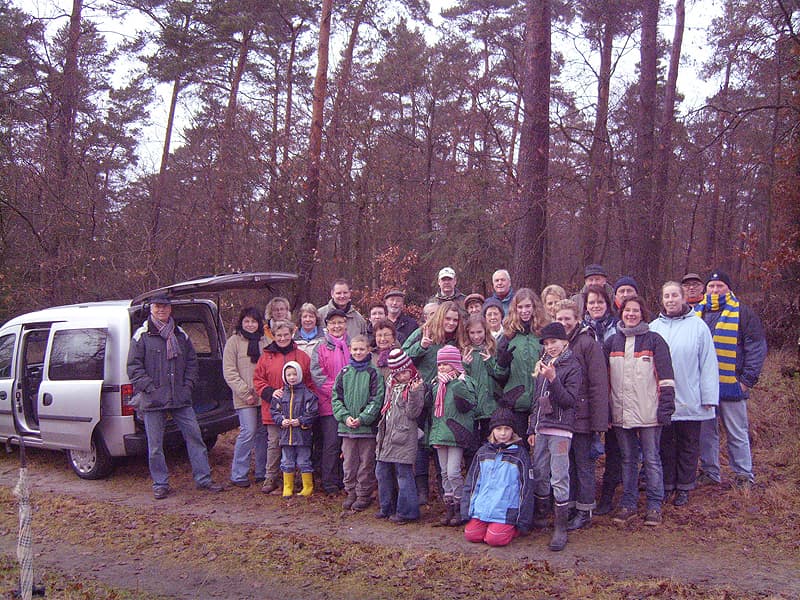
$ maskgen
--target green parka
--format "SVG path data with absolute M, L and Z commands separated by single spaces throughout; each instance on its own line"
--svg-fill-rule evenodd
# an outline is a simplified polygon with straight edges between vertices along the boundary
M 535 390 L 535 381 L 532 375 L 535 364 L 540 358 L 541 346 L 539 337 L 533 332 L 517 332 L 513 338 L 509 340 L 505 335 L 500 336 L 498 343 L 498 349 L 493 376 L 503 390 L 503 396 L 500 403 L 506 403 L 508 407 L 516 412 L 529 413 Z M 507 367 L 500 366 L 501 356 L 506 349 L 513 352 L 511 364 Z
M 435 405 L 432 411 L 431 424 L 429 436 L 430 445 L 456 446 L 466 448 L 471 445 L 475 434 L 474 430 L 475 410 L 477 399 L 475 382 L 470 376 L 465 374 L 462 378 L 455 379 L 447 383 L 442 417 L 435 417 Z M 432 396 L 435 400 L 440 384 L 437 380 L 432 387 Z
M 346 365 L 337 376 L 333 389 L 332 398 L 332 406 L 333 414 L 338 422 L 338 435 L 346 437 L 375 437 L 377 431 L 376 426 L 383 400 L 384 388 L 383 377 L 373 365 L 369 364 L 364 369 L 358 370 L 351 365 Z M 347 416 L 360 419 L 361 423 L 359 427 L 354 429 L 346 425 Z

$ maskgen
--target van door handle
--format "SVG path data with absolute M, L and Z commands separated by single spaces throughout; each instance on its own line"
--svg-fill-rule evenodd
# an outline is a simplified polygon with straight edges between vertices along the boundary
M 0 400 L 6 400 L 7 398 L 7 393 L 4 391 L 0 391 Z
M 51 394 L 46 392 L 43 396 L 43 398 L 42 402 L 44 406 L 49 406 L 53 403 L 53 398 Z

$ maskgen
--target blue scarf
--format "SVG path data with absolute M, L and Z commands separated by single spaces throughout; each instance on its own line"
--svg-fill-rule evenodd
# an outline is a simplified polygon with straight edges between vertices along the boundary
M 304 329 L 300 328 L 299 333 L 301 338 L 306 341 L 311 341 L 315 339 L 318 335 L 318 327 L 315 326 L 315 328 L 309 332 L 306 332 Z
M 739 308 L 740 304 L 733 292 L 724 295 L 714 294 L 707 294 L 695 309 L 696 314 L 702 318 L 704 312 L 722 312 L 712 331 L 713 339 L 719 366 L 720 398 L 738 399 L 744 396 L 736 376 L 737 345 L 739 322 Z
M 372 360 L 371 355 L 369 355 L 362 361 L 358 361 L 351 357 L 350 358 L 349 365 L 353 367 L 357 371 L 363 371 L 368 368 L 371 364 Z

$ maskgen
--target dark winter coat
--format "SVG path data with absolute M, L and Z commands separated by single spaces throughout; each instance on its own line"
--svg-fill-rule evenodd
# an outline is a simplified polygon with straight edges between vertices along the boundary
M 283 394 L 281 398 L 272 397 L 270 408 L 271 415 L 276 425 L 281 425 L 284 419 L 299 419 L 300 423 L 299 427 L 294 426 L 280 429 L 280 446 L 312 446 L 312 425 L 318 414 L 318 405 L 317 396 L 302 383 L 292 386 L 285 384 L 283 388 Z
M 145 411 L 167 410 L 192 406 L 192 391 L 198 379 L 199 369 L 195 350 L 186 332 L 177 325 L 174 332 L 180 349 L 177 357 L 167 360 L 166 355 L 166 340 L 162 338 L 153 322 L 149 319 L 135 331 L 130 344 L 127 365 L 127 372 L 139 400 L 138 409 Z
M 577 398 L 575 409 L 575 420 L 574 431 L 580 433 L 603 432 L 607 430 L 609 421 L 609 391 L 608 370 L 605 354 L 601 344 L 597 342 L 589 329 L 576 326 L 569 342 L 569 347 L 581 367 L 582 374 L 581 385 Z
M 537 376 L 535 396 L 531 409 L 527 434 L 537 433 L 542 428 L 553 428 L 574 431 L 575 423 L 575 410 L 582 383 L 582 374 L 580 365 L 571 350 L 567 349 L 555 359 L 556 376 L 552 382 L 541 374 Z

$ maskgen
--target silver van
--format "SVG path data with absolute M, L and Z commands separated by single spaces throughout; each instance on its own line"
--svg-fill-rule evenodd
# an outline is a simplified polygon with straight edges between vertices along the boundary
M 222 356 L 226 333 L 215 301 L 195 297 L 236 289 L 271 289 L 278 284 L 291 282 L 297 278 L 293 273 L 231 273 L 193 280 L 150 291 L 131 300 L 95 302 L 50 308 L 22 315 L 0 326 L 0 442 L 23 440 L 27 446 L 66 451 L 69 464 L 79 477 L 87 479 L 103 478 L 112 472 L 114 457 L 147 454 L 147 444 L 143 424 L 129 404 L 133 391 L 126 368 L 130 339 L 149 314 L 149 298 L 167 295 L 173 300 L 173 318 L 189 335 L 197 354 L 199 365 L 199 381 L 193 392 L 193 402 L 203 437 L 209 449 L 215 444 L 218 435 L 239 426 L 230 391 L 222 376 Z M 181 432 L 173 425 L 165 431 L 165 446 L 183 445 Z

